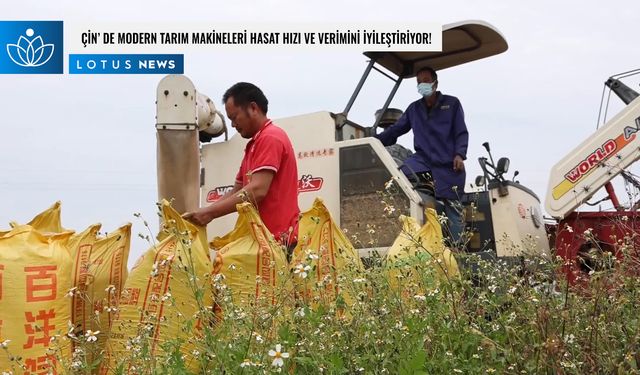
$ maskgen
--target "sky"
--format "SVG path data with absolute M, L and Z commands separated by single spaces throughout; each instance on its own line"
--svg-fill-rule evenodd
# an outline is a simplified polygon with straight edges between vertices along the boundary
M 435 22 L 444 24 L 467 20 L 484 20 L 502 31 L 510 48 L 503 54 L 439 72 L 439 90 L 461 99 L 470 136 L 467 166 L 467 185 L 480 173 L 476 158 L 485 155 L 481 143 L 490 141 L 494 157 L 508 156 L 520 182 L 534 191 L 544 203 L 550 168 L 596 130 L 604 80 L 614 74 L 640 68 L 639 32 L 640 4 L 637 0 L 619 1 L 416 1 L 400 0 L 392 2 L 336 1 L 309 2 L 284 0 L 229 2 L 191 1 L 186 6 L 174 1 L 42 2 L 28 1 L 0 3 L 0 20 L 64 20 L 66 25 L 75 22 L 224 22 L 249 24 L 263 22 L 372 22 Z M 63 226 L 81 231 L 94 222 L 103 222 L 103 230 L 112 231 L 125 222 L 133 222 L 134 236 L 148 231 L 134 213 L 139 212 L 155 232 L 157 190 L 156 186 L 155 91 L 161 75 L 64 75 L 0 75 L 2 92 L 0 138 L 0 231 L 8 227 L 8 221 L 25 222 L 58 200 L 62 201 Z M 213 48 L 185 53 L 185 72 L 200 90 L 218 102 L 225 89 L 238 81 L 250 81 L 260 86 L 269 98 L 272 119 L 325 110 L 339 113 L 344 108 L 368 61 L 362 54 L 352 51 L 217 51 Z M 391 87 L 391 82 L 379 76 L 366 84 L 349 117 L 362 125 L 372 125 L 374 111 L 381 107 Z M 391 106 L 403 109 L 417 97 L 414 79 L 402 84 Z M 133 238 L 131 254 L 132 261 L 149 246 L 143 239 Z M 609 119 L 624 106 L 614 95 L 608 108 Z M 623 81 L 639 92 L 639 75 Z M 400 143 L 411 148 L 411 134 L 401 138 Z M 623 201 L 629 200 L 618 183 L 618 197 Z M 640 174 L 637 166 L 629 171 Z

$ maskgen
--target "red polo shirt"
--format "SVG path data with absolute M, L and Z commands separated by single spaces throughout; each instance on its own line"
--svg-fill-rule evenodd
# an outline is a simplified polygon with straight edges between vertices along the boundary
M 266 196 L 258 205 L 258 210 L 261 218 L 268 229 L 275 236 L 277 240 L 284 244 L 289 244 L 297 239 L 297 225 L 299 213 L 297 185 L 298 187 L 297 161 L 290 140 L 285 132 L 268 120 L 261 129 L 246 145 L 245 152 L 239 171 L 235 180 L 244 187 L 249 183 L 252 173 L 263 170 L 273 170 L 275 174 Z

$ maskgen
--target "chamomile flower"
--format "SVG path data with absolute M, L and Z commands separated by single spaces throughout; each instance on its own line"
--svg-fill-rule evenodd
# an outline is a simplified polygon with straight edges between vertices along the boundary
M 268 355 L 272 357 L 274 357 L 272 364 L 272 366 L 277 367 L 281 367 L 285 364 L 283 359 L 289 358 L 289 353 L 285 352 L 282 351 L 282 347 L 280 343 L 275 345 L 275 350 L 269 350 Z

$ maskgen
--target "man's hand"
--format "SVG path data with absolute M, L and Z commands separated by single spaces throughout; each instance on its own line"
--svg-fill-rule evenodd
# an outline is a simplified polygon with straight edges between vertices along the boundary
M 459 155 L 455 155 L 453 162 L 453 167 L 454 171 L 459 172 L 464 171 L 464 162 L 463 158 Z
M 182 215 L 182 217 L 190 222 L 199 226 L 205 226 L 214 219 L 214 215 L 208 209 L 208 207 L 204 207 L 192 212 L 187 212 Z

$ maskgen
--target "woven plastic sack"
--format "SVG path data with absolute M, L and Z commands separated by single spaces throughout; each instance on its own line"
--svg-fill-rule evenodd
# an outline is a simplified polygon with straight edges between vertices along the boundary
M 297 292 L 297 296 L 312 306 L 320 302 L 324 304 L 336 302 L 339 298 L 344 306 L 349 306 L 353 303 L 354 299 L 348 286 L 352 285 L 354 279 L 358 279 L 363 269 L 363 265 L 357 252 L 330 215 L 330 213 L 320 198 L 316 198 L 311 208 L 302 214 L 299 223 L 299 241 L 293 252 L 291 267 Z
M 224 236 L 214 238 L 211 243 L 211 248 L 217 251 L 214 266 L 214 272 L 216 279 L 223 279 L 224 285 L 230 289 L 233 305 L 238 307 L 247 309 L 251 306 L 269 306 L 281 302 L 281 298 L 290 298 L 291 289 L 287 261 L 281 245 L 277 243 L 262 221 L 258 213 L 252 204 L 247 202 L 237 205 L 238 218 L 234 229 Z
M 155 358 L 159 367 L 178 348 L 184 369 L 194 373 L 199 373 L 199 359 L 196 355 L 199 342 L 199 334 L 202 323 L 200 312 L 211 309 L 213 301 L 209 280 L 212 266 L 208 256 L 208 248 L 204 248 L 198 238 L 205 229 L 197 227 L 183 220 L 177 212 L 165 200 L 161 206 L 165 225 L 163 239 L 160 243 L 151 247 L 136 263 L 129 274 L 120 297 L 119 306 L 111 327 L 111 334 L 107 344 L 108 353 L 99 372 L 105 374 L 120 371 L 137 374 L 143 359 L 137 356 L 143 349 L 149 352 L 144 356 Z
M 0 233 L 0 342 L 8 343 L 6 350 L 0 353 L 0 371 L 12 372 L 18 374 L 45 374 L 49 371 L 60 371 L 64 365 L 56 360 L 57 358 L 69 364 L 71 349 L 70 343 L 61 339 L 68 331 L 68 323 L 71 317 L 69 299 L 64 297 L 72 287 L 72 261 L 67 250 L 67 241 L 74 232 L 67 232 L 51 235 L 44 235 L 29 225 L 15 226 L 11 231 Z M 16 361 L 10 361 L 9 356 L 21 359 Z M 21 364 L 26 369 L 22 371 Z
M 426 222 L 421 228 L 414 218 L 400 215 L 403 229 L 387 252 L 385 263 L 391 287 L 399 289 L 402 295 L 410 298 L 416 295 L 423 295 L 429 290 L 437 288 L 440 282 L 448 281 L 453 278 L 459 277 L 459 271 L 457 263 L 451 251 L 444 246 L 441 226 L 438 221 L 436 211 L 429 207 L 425 210 Z
M 92 363 L 104 348 L 117 307 L 121 292 L 128 274 L 127 266 L 131 240 L 131 224 L 126 224 L 110 233 L 105 237 L 97 237 L 101 224 L 95 224 L 80 233 L 73 236 L 69 242 L 69 251 L 74 261 L 73 274 L 73 284 L 75 288 L 73 292 L 72 303 L 72 320 L 77 335 L 87 331 L 100 332 L 97 336 L 97 342 L 91 353 L 87 353 L 87 362 Z
M 57 201 L 49 208 L 37 215 L 29 222 L 26 224 L 31 226 L 43 234 L 68 232 L 69 231 L 61 226 L 61 202 Z M 20 225 L 15 222 L 10 222 L 11 227 L 16 227 Z

